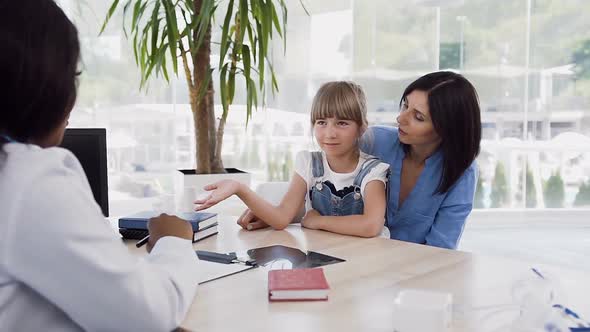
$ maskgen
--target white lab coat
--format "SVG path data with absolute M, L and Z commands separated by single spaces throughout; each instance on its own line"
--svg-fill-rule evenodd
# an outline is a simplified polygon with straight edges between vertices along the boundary
M 69 151 L 59 148 L 42 149 L 38 146 L 11 143 L 4 145 L 5 154 L 0 157 L 0 329 L 4 331 L 65 331 L 78 330 L 103 331 L 170 331 L 181 323 L 193 300 L 198 282 L 198 260 L 190 241 L 167 236 L 159 240 L 150 255 L 143 258 L 131 254 L 102 215 L 99 206 L 95 203 L 88 182 L 78 161 Z

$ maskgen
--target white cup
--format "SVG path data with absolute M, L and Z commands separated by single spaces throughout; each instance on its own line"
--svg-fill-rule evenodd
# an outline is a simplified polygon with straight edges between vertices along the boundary
M 161 194 L 156 202 L 153 203 L 152 208 L 155 212 L 161 213 L 174 214 L 176 211 L 175 196 L 172 194 Z
M 190 212 L 194 211 L 195 206 L 194 202 L 197 197 L 197 194 L 201 191 L 195 187 L 185 187 L 183 190 L 178 208 L 179 213 L 180 212 Z
M 399 292 L 394 302 L 393 318 L 394 326 L 394 331 L 405 332 L 411 332 L 434 331 L 440 332 L 449 330 L 452 319 L 452 309 L 453 297 L 451 293 L 433 291 L 416 289 L 404 289 Z

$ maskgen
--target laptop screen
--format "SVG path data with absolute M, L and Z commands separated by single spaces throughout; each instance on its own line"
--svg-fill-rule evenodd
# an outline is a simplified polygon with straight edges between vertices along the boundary
M 109 213 L 108 194 L 107 162 L 106 139 L 106 130 L 103 128 L 67 128 L 65 132 L 61 147 L 70 150 L 77 158 L 81 164 L 88 180 L 95 199 L 99 205 L 104 216 L 108 217 Z

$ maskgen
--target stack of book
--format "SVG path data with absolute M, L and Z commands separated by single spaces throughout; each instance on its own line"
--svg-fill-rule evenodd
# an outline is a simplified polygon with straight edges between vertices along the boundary
M 218 233 L 217 213 L 194 212 L 178 213 L 178 217 L 191 223 L 194 232 L 193 243 L 214 235 Z M 129 216 L 120 218 L 118 222 L 119 228 L 119 232 L 123 238 L 130 239 L 141 239 L 148 235 L 147 224 L 150 218 L 160 215 L 160 213 L 153 211 L 145 211 Z

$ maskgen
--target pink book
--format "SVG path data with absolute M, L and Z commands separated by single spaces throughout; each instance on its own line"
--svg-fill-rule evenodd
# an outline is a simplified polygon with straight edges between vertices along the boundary
M 327 300 L 328 296 L 329 286 L 322 268 L 309 268 L 305 269 L 273 270 L 268 271 L 268 289 L 270 301 L 310 301 Z

